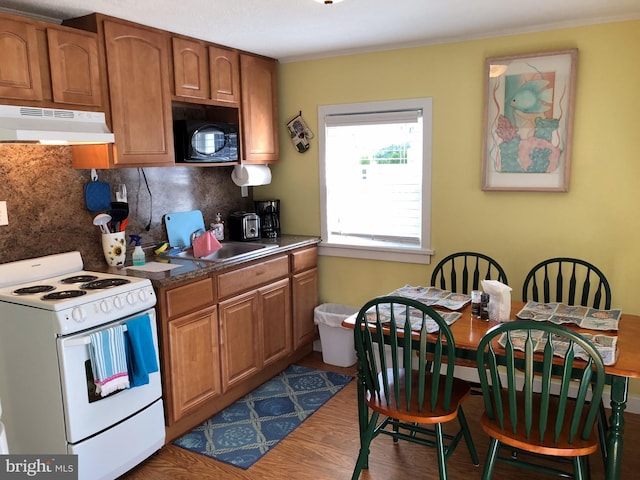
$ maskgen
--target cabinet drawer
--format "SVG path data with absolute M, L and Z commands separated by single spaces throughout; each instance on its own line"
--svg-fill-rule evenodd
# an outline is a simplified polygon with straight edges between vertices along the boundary
M 220 298 L 228 297 L 278 279 L 288 275 L 288 257 L 285 255 L 253 265 L 229 272 L 220 274 L 217 278 L 218 294 Z
M 186 313 L 202 309 L 213 304 L 215 299 L 213 284 L 212 279 L 209 277 L 176 287 L 166 291 L 166 309 L 168 318 L 176 317 Z
M 292 260 L 292 272 L 295 273 L 317 266 L 317 247 L 313 247 L 293 252 L 291 256 Z

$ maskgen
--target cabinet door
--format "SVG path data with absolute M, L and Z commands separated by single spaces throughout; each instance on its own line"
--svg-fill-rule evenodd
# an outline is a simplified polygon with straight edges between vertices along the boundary
M 240 54 L 242 111 L 242 163 L 273 163 L 279 159 L 279 149 L 277 119 L 277 61 L 246 54 Z
M 293 326 L 294 350 L 305 344 L 311 343 L 315 339 L 316 333 L 314 322 L 314 310 L 318 303 L 318 272 L 316 267 L 307 271 L 297 274 L 293 276 Z
M 185 97 L 203 99 L 209 99 L 209 70 L 208 65 L 207 50 L 203 42 L 176 37 L 172 37 L 173 62 L 175 95 Z
M 116 160 L 117 166 L 151 166 L 172 165 L 174 161 L 174 150 L 168 60 L 168 44 L 167 37 L 159 32 L 139 28 L 135 26 L 108 21 L 104 21 L 104 29 L 112 122 L 118 152 Z
M 53 98 L 54 102 L 93 106 L 102 106 L 98 54 L 96 37 L 89 34 L 78 33 L 53 29 L 47 29 L 47 33 Z
M 239 56 L 237 51 L 215 46 L 209 46 L 209 63 L 210 71 L 211 99 L 222 102 L 226 102 L 237 105 L 239 103 L 240 95 Z
M 167 409 L 172 416 L 168 423 L 173 423 L 197 408 L 208 400 L 221 395 L 221 383 L 219 361 L 217 307 L 207 309 L 170 321 L 168 330 L 169 334 L 169 347 L 171 375 L 171 395 Z
M 219 304 L 220 314 L 220 329 L 221 361 L 223 390 L 225 391 L 255 374 L 262 368 L 262 351 L 261 344 L 262 333 L 259 322 L 255 320 L 258 314 L 258 294 L 256 290 L 246 294 L 235 297 Z
M 26 22 L 12 20 L 2 17 L 0 23 L 0 97 L 25 100 L 42 100 L 43 98 L 36 27 Z
M 290 305 L 290 284 L 288 278 L 281 281 L 260 289 L 259 291 L 260 299 L 260 307 L 263 336 L 263 367 L 287 355 L 291 352 L 292 344 Z

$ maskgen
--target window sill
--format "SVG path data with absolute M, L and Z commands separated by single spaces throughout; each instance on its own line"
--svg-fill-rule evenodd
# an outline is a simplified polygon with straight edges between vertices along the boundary
M 425 249 L 411 249 L 411 250 L 400 248 L 360 246 L 327 243 L 323 241 L 319 246 L 319 255 L 377 260 L 406 263 L 430 264 L 433 250 Z

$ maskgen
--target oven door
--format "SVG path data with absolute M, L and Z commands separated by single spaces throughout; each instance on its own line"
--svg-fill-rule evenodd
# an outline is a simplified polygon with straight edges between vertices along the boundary
M 96 396 L 90 364 L 89 350 L 91 333 L 123 323 L 128 320 L 146 314 L 148 315 L 154 342 L 156 357 L 158 357 L 158 348 L 155 309 L 150 310 L 89 330 L 73 335 L 58 338 L 57 343 L 59 365 L 61 374 L 66 433 L 68 443 L 76 443 L 106 429 L 137 413 L 161 397 L 161 389 L 160 372 L 150 373 L 148 384 L 119 391 L 105 397 Z

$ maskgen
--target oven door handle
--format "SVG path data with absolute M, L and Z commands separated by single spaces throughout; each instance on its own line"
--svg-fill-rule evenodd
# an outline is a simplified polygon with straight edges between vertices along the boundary
M 78 346 L 87 345 L 91 343 L 91 341 L 90 336 L 84 336 L 82 337 L 81 337 L 70 339 L 65 342 L 66 345 L 71 347 Z M 124 331 L 128 331 L 126 325 L 122 325 L 124 326 Z

